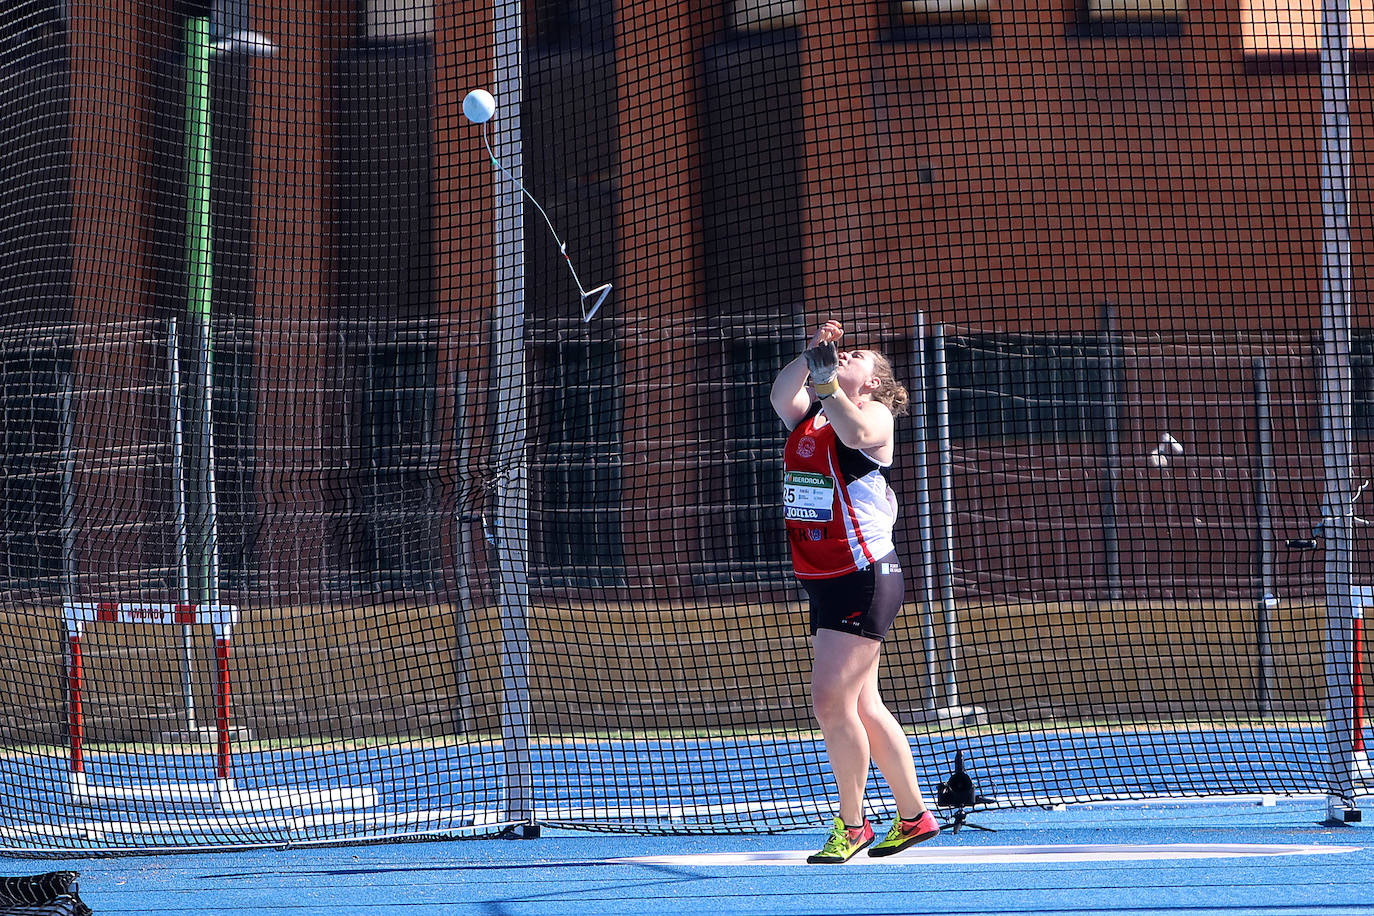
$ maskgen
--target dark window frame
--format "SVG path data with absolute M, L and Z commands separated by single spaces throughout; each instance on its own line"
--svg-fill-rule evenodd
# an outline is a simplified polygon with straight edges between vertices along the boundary
M 1181 12 L 1165 12 L 1154 15 L 1144 14 L 1108 16 L 1093 15 L 1091 0 L 1079 0 L 1072 33 L 1075 38 L 1170 38 L 1181 37 L 1184 33 L 1187 20 L 1186 10 Z
M 1112 356 L 1108 341 L 1100 334 L 1030 334 L 972 333 L 945 338 L 951 434 L 954 439 L 986 443 L 1039 442 L 1093 442 L 1105 440 L 1107 432 L 1107 403 Z
M 65 593 L 63 536 L 66 524 L 62 478 L 71 459 L 62 446 L 70 432 L 72 404 L 72 346 L 68 339 L 36 335 L 19 346 L 7 340 L 0 363 L 0 451 L 6 470 L 0 485 L 0 546 L 0 589 L 57 597 Z
M 1352 376 L 1352 404 L 1351 433 L 1352 439 L 1364 441 L 1374 440 L 1374 328 L 1353 328 L 1351 332 L 1350 353 Z M 1318 339 L 1314 344 L 1314 359 L 1319 375 L 1322 350 L 1321 343 Z
M 251 0 L 213 0 L 210 17 L 211 33 L 212 39 L 225 38 L 237 32 L 251 29 L 252 20 L 251 11 Z
M 538 446 L 532 449 L 529 532 L 532 582 L 543 587 L 611 587 L 625 584 L 621 474 L 622 400 L 619 385 L 619 346 L 614 340 L 591 340 L 556 335 L 533 344 L 534 368 L 531 384 L 533 399 L 531 442 Z
M 786 432 L 770 402 L 771 383 L 783 366 L 795 356 L 795 342 L 775 336 L 738 336 L 727 343 L 728 378 L 725 427 L 726 499 L 723 515 L 730 581 L 780 582 L 789 580 L 791 568 L 782 508 L 782 456 Z
M 548 50 L 573 47 L 585 49 L 610 48 L 614 43 L 615 0 L 535 0 L 531 12 L 533 45 L 542 50 Z
M 888 20 L 887 39 L 896 42 L 961 42 L 990 41 L 993 36 L 991 21 L 991 4 L 997 0 L 990 0 L 984 8 L 963 11 L 953 10 L 941 15 L 924 17 L 906 9 L 903 0 L 890 0 L 888 8 Z
M 442 432 L 439 427 L 439 346 L 433 334 L 423 329 L 344 330 L 340 340 L 349 404 L 346 414 L 351 445 L 338 451 L 347 461 L 345 502 L 334 511 L 338 517 L 337 564 L 348 585 L 419 592 L 441 586 L 445 571 L 440 538 L 447 512 L 442 504 Z

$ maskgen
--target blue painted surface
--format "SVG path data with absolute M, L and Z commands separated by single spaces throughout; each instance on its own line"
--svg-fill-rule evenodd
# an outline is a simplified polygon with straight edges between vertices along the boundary
M 607 857 L 816 848 L 823 838 L 819 830 L 770 836 L 631 837 L 554 832 L 538 840 L 479 840 L 147 857 L 3 862 L 5 875 L 69 867 L 81 873 L 81 895 L 101 914 L 346 914 L 439 913 L 478 916 L 633 913 L 674 914 L 924 914 L 1149 916 L 1345 916 L 1374 913 L 1374 833 L 1367 827 L 1323 828 L 1321 802 L 1294 798 L 1270 807 L 1238 803 L 1072 807 L 1063 811 L 1018 810 L 980 813 L 977 819 L 1000 832 L 944 834 L 932 843 L 971 849 L 990 845 L 1214 843 L 1324 844 L 1359 848 L 1355 852 L 1275 858 L 1001 864 L 896 865 L 863 860 L 844 866 L 661 866 L 604 864 Z

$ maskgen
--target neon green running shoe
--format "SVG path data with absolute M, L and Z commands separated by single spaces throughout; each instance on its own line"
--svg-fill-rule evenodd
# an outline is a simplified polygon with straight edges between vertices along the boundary
M 870 857 L 882 857 L 892 855 L 918 843 L 931 839 L 940 833 L 940 828 L 930 811 L 925 811 L 916 820 L 905 820 L 898 816 L 883 840 L 871 848 L 868 853 Z
M 841 818 L 835 817 L 832 831 L 823 848 L 818 852 L 808 857 L 807 862 L 811 864 L 843 864 L 873 842 L 875 837 L 871 822 L 866 818 L 859 828 L 851 828 L 846 826 Z

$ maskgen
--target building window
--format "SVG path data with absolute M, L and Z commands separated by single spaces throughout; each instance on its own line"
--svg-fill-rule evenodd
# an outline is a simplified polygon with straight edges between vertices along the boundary
M 535 401 L 529 441 L 537 444 L 532 463 L 530 501 L 531 574 L 539 584 L 556 587 L 595 587 L 619 584 L 624 578 L 621 525 L 620 398 L 616 376 L 617 353 L 614 343 L 559 340 L 540 345 L 534 380 Z
M 32 62 L 32 58 L 48 48 L 60 45 L 65 31 L 66 14 L 65 5 L 61 0 L 8 0 L 0 14 L 0 63 L 6 66 L 21 65 Z
M 1110 354 L 1096 335 L 1053 337 L 1000 334 L 947 337 L 946 348 L 951 431 L 956 438 L 991 443 L 1014 441 L 1092 441 L 1104 437 Z
M 1243 15 L 1243 42 L 1246 55 L 1255 58 L 1285 58 L 1295 61 L 1305 60 L 1315 63 L 1321 44 L 1322 0 L 1246 0 Z M 1374 34 L 1374 0 L 1350 0 L 1350 49 L 1361 57 L 1369 52 Z
M 991 0 L 898 0 L 893 6 L 894 27 L 898 38 L 925 40 L 984 39 L 991 37 L 990 12 Z
M 1158 20 L 1182 18 L 1186 11 L 1186 0 L 1086 0 L 1085 13 L 1088 18 L 1102 21 L 1115 20 Z
M 1083 0 L 1079 12 L 1079 33 L 1085 36 L 1120 37 L 1176 36 L 1182 33 L 1182 28 L 1187 9 L 1187 0 Z
M 260 522 L 254 491 L 255 445 L 254 328 L 252 319 L 216 318 L 214 331 L 213 388 L 214 467 L 218 523 L 217 533 L 222 583 L 232 588 L 249 588 L 254 582 L 255 538 Z M 183 353 L 182 374 L 191 370 Z
M 546 47 L 607 47 L 614 43 L 613 22 L 613 0 L 535 0 L 533 10 L 533 33 L 537 44 Z
M 796 27 L 801 24 L 806 9 L 804 0 L 728 0 L 729 20 L 730 29 L 737 32 L 759 32 Z
M 366 38 L 375 41 L 402 41 L 428 38 L 433 35 L 434 25 L 433 0 L 369 0 L 366 4 Z
M 0 588 L 37 595 L 61 595 L 63 586 L 64 494 L 70 484 L 72 406 L 71 402 L 70 347 L 58 339 L 24 333 L 11 338 L 7 332 L 0 355 L 0 452 L 5 472 L 0 478 Z
M 436 420 L 437 349 L 433 341 L 414 334 L 386 338 L 363 332 L 351 332 L 342 341 L 348 380 L 349 440 L 339 452 L 347 463 L 344 486 L 339 488 L 343 503 L 337 508 L 339 565 L 351 585 L 421 591 L 434 586 L 441 576 L 437 553 L 444 517 L 440 498 L 441 472 Z
M 1352 398 L 1352 434 L 1355 439 L 1374 440 L 1374 329 L 1353 329 L 1351 336 Z M 1315 346 L 1315 357 L 1318 375 L 1320 375 L 1321 345 L 1319 340 Z
M 251 0 L 215 0 L 211 9 L 211 34 L 214 39 L 226 38 L 237 33 L 248 31 L 251 27 L 250 4 Z
M 726 516 L 729 527 L 728 553 L 738 571 L 756 581 L 772 581 L 786 578 L 791 573 L 782 514 L 782 448 L 785 432 L 769 401 L 770 385 L 784 364 L 795 355 L 795 344 L 789 339 L 785 345 L 775 337 L 735 340 L 730 349 L 729 424 L 729 506 Z
M 797 354 L 795 337 L 785 334 L 786 344 L 779 342 L 779 330 L 785 323 L 781 318 L 773 329 L 737 327 L 726 332 L 738 335 L 727 339 L 721 359 L 728 368 L 719 384 L 702 393 L 710 402 L 709 413 L 723 420 L 702 434 L 709 447 L 703 458 L 703 487 L 695 510 L 714 522 L 703 526 L 704 548 L 692 571 L 698 584 L 780 583 L 788 580 L 791 570 L 782 513 L 782 454 L 786 433 L 768 399 L 772 383 L 781 367 Z

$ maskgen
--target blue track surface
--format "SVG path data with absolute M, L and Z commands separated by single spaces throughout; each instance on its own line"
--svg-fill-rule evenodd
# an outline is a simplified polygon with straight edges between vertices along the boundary
M 971 859 L 946 863 L 857 860 L 845 866 L 612 863 L 623 857 L 734 853 L 772 854 L 816 849 L 823 838 L 820 830 L 772 836 L 650 837 L 557 834 L 524 841 L 479 840 L 355 847 L 51 861 L 8 860 L 4 874 L 24 874 L 69 867 L 81 873 L 81 894 L 99 915 L 189 913 L 211 916 L 438 913 L 460 916 L 540 916 L 625 913 L 682 914 L 939 914 L 1099 916 L 1351 916 L 1374 911 L 1374 836 L 1368 827 L 1321 827 L 1322 803 L 1298 798 L 1267 807 L 1235 802 L 1135 807 L 1090 806 L 1058 811 L 992 811 L 977 818 L 1000 832 L 945 834 L 917 849 L 959 853 Z M 1193 850 L 1233 843 L 1332 848 L 1340 852 L 1219 858 L 1061 860 L 1023 864 L 978 857 L 999 847 L 1093 846 L 1147 844 L 1188 844 Z

